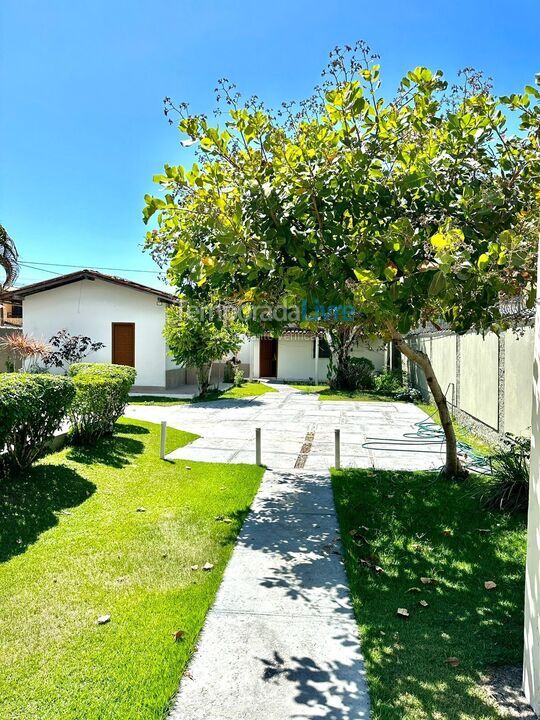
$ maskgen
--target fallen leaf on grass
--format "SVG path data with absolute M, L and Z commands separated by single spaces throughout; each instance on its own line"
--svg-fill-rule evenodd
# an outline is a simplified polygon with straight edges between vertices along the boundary
M 495 582 L 491 581 L 486 581 L 484 584 L 485 589 L 489 591 L 494 589 L 498 586 L 497 585 Z
M 407 590 L 407 593 L 417 593 L 421 592 L 421 589 L 418 587 L 412 587 Z
M 197 564 L 193 565 L 191 567 L 192 572 L 193 571 L 195 571 L 199 569 L 199 565 Z
M 421 577 L 420 580 L 422 584 L 427 585 L 431 584 L 435 584 L 436 582 L 433 578 L 425 577 Z
M 447 528 L 442 531 L 443 536 L 444 536 L 448 537 L 453 536 L 453 530 L 449 528 Z
M 205 571 L 209 571 L 213 569 L 214 565 L 208 562 L 201 568 Z
M 185 466 L 186 471 L 187 470 L 191 470 L 191 466 Z
M 102 625 L 106 624 L 111 621 L 111 616 L 109 615 L 102 615 L 97 618 L 97 623 L 98 625 Z
M 489 529 L 479 528 L 477 529 L 479 533 L 489 533 L 492 531 Z
M 179 630 L 174 633 L 173 634 L 174 641 L 177 642 L 184 639 L 185 635 L 185 631 L 183 630 Z
M 426 607 L 428 607 L 428 602 L 424 600 L 420 600 L 419 603 L 419 605 L 425 608 Z
M 405 619 L 409 618 L 410 616 L 408 609 L 404 608 L 398 608 L 397 612 L 396 613 L 398 617 L 401 617 Z
M 448 657 L 446 661 L 447 664 L 452 667 L 457 667 L 460 665 L 460 661 L 458 658 L 454 657 Z

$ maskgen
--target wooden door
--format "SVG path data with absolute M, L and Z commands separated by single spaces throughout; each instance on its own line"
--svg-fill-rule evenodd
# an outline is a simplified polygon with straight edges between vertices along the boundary
M 277 359 L 278 343 L 277 339 L 261 337 L 260 340 L 260 369 L 259 373 L 261 377 L 277 377 Z
M 135 323 L 112 323 L 112 364 L 127 365 L 133 367 L 135 366 Z

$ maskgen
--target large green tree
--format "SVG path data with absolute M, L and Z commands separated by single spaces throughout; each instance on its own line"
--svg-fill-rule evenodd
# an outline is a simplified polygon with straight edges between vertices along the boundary
M 538 213 L 540 92 L 534 85 L 510 97 L 496 98 L 480 74 L 465 70 L 458 86 L 449 87 L 441 72 L 420 67 L 408 72 L 389 101 L 382 97 L 378 61 L 361 42 L 354 48 L 335 49 L 314 96 L 299 104 L 284 104 L 276 113 L 265 108 L 255 97 L 245 103 L 227 81 L 220 82 L 219 99 L 227 114 L 214 123 L 166 99 L 166 114 L 178 113 L 184 146 L 196 145 L 199 158 L 191 167 L 165 166 L 165 173 L 155 178 L 165 191 L 164 197 L 146 196 L 145 221 L 157 213 L 157 228 L 147 234 L 147 248 L 169 267 L 169 278 L 187 298 L 212 293 L 237 303 L 299 305 L 323 317 L 326 308 L 354 307 L 353 322 L 365 337 L 388 340 L 424 371 L 440 415 L 447 442 L 446 472 L 453 476 L 460 472 L 452 423 L 444 394 L 426 354 L 412 348 L 405 338 L 410 329 L 430 323 L 464 333 L 470 329 L 499 331 L 509 323 L 502 302 L 513 297 L 531 306 L 534 295 L 534 252 Z

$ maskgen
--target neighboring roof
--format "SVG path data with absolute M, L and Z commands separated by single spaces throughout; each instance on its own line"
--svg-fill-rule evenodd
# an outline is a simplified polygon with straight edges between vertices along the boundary
M 0 300 L 18 300 L 23 299 L 28 296 L 84 280 L 100 280 L 142 292 L 152 294 L 167 303 L 176 304 L 180 301 L 175 295 L 128 280 L 115 276 L 105 274 L 94 270 L 84 269 L 14 289 L 0 294 Z

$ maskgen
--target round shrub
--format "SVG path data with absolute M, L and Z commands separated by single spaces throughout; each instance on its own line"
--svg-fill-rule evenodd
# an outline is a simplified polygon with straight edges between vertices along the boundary
M 65 377 L 46 374 L 24 373 L 0 374 L 0 451 L 5 451 L 2 456 L 1 471 L 3 475 L 19 472 L 27 468 L 45 452 L 56 431 L 60 428 L 75 394 L 74 382 Z
M 75 387 L 75 397 L 70 410 L 70 418 L 73 440 L 82 444 L 92 443 L 102 436 L 113 432 L 115 423 L 123 413 L 128 400 L 129 392 L 134 382 L 136 375 L 135 369 L 127 366 L 97 363 L 76 363 L 69 368 Z

